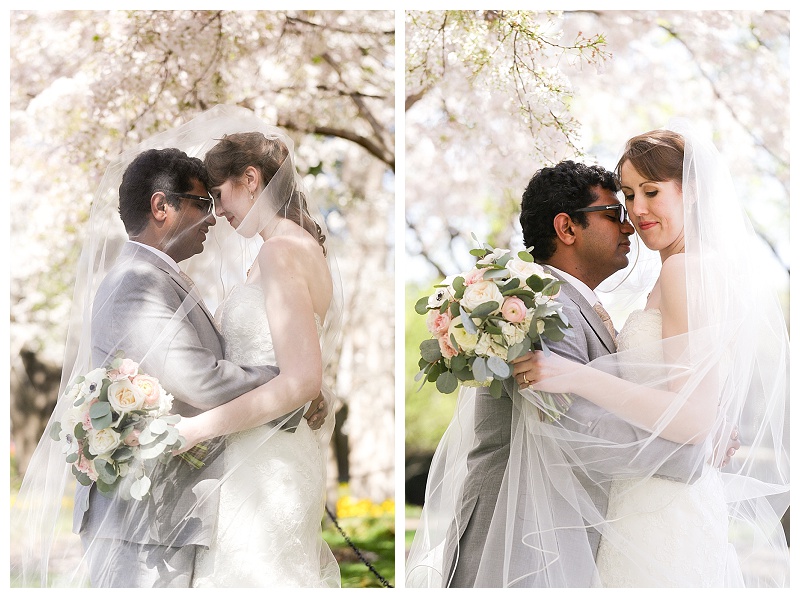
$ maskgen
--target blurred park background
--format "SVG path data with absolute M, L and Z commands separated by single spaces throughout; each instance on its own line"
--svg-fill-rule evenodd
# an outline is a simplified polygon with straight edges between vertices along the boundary
M 11 11 L 10 16 L 10 198 L 12 259 L 10 266 L 11 501 L 57 398 L 76 264 L 94 192 L 108 163 L 117 155 L 153 135 L 179 125 L 218 103 L 246 106 L 269 123 L 285 128 L 295 141 L 298 167 L 315 202 L 322 207 L 342 274 L 346 308 L 338 360 L 326 373 L 326 381 L 337 391 L 336 428 L 330 456 L 328 506 L 337 514 L 343 529 L 389 583 L 394 583 L 394 313 L 395 24 L 393 11 Z M 324 532 L 341 562 L 344 586 L 382 586 L 328 520 Z
M 433 384 L 413 382 L 418 369 L 419 343 L 429 337 L 424 318 L 415 314 L 414 303 L 444 277 L 473 267 L 473 235 L 495 247 L 524 248 L 518 218 L 521 195 L 534 171 L 567 158 L 597 164 L 613 170 L 626 141 L 634 135 L 665 126 L 671 117 L 686 116 L 709 134 L 728 163 L 742 202 L 762 243 L 764 281 L 777 287 L 789 326 L 789 146 L 790 105 L 789 96 L 789 11 L 622 11 L 584 10 L 557 12 L 480 11 L 407 11 L 405 15 L 406 65 L 405 111 L 406 351 L 405 361 L 406 545 L 412 540 L 431 457 L 452 415 L 458 394 L 440 395 Z M 611 313 L 619 328 L 627 313 Z

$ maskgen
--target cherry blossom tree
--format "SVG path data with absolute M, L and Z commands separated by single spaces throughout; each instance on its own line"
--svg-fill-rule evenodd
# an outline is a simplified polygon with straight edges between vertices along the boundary
M 348 406 L 349 420 L 341 432 L 350 432 L 352 492 L 378 500 L 393 496 L 393 391 L 391 354 L 393 329 L 391 236 L 375 234 L 392 227 L 394 154 L 394 14 L 390 11 L 12 11 L 11 16 L 11 226 L 15 258 L 11 266 L 12 436 L 23 467 L 55 402 L 78 253 L 94 190 L 111 158 L 156 133 L 176 126 L 218 103 L 237 104 L 251 109 L 267 121 L 287 129 L 295 141 L 298 165 L 314 198 L 330 216 L 329 227 L 342 272 L 347 305 L 340 363 L 327 375 Z M 373 352 L 375 338 L 385 351 Z
M 406 246 L 411 257 L 407 277 L 428 280 L 465 267 L 471 232 L 498 246 L 521 241 L 515 215 L 525 183 L 538 168 L 570 157 L 612 167 L 627 137 L 665 125 L 671 116 L 688 116 L 709 128 L 741 186 L 743 201 L 776 266 L 788 273 L 789 25 L 787 11 L 644 11 L 522 12 L 518 11 L 408 11 L 406 18 Z

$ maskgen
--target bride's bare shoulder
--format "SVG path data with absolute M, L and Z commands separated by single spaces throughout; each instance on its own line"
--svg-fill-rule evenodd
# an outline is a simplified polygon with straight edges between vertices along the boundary
M 683 253 L 678 253 L 667 258 L 662 264 L 661 272 L 659 277 L 661 281 L 662 285 L 671 285 L 678 284 L 685 287 L 686 267 L 686 255 Z

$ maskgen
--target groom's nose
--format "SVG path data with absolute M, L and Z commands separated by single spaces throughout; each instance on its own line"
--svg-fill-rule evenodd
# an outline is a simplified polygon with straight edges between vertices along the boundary
M 620 225 L 620 232 L 628 236 L 632 235 L 636 231 L 632 224 L 629 218 L 626 218 Z

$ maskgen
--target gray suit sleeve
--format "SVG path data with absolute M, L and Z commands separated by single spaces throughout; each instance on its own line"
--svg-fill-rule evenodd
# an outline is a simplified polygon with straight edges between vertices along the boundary
M 195 306 L 192 314 L 187 314 L 182 306 L 183 301 L 167 278 L 152 268 L 140 267 L 109 283 L 112 287 L 105 293 L 98 291 L 94 309 L 92 339 L 95 365 L 107 362 L 116 351 L 123 350 L 126 356 L 139 362 L 143 371 L 158 378 L 164 388 L 178 400 L 199 411 L 203 411 L 224 403 L 268 381 L 277 375 L 278 369 L 270 366 L 242 367 L 218 357 L 207 345 L 220 342 L 210 322 L 200 308 Z M 198 323 L 205 324 L 206 330 L 199 330 Z
M 704 450 L 703 445 L 682 445 L 657 437 L 645 444 L 644 440 L 649 439 L 651 434 L 631 424 L 581 397 L 576 396 L 567 414 L 558 421 L 563 427 L 597 439 L 598 443 L 581 443 L 573 447 L 580 462 L 595 474 L 596 481 L 625 477 L 641 477 L 652 474 L 682 482 L 692 482 L 699 476 Z M 576 328 L 561 341 L 547 345 L 556 353 L 571 360 L 586 364 L 598 355 L 591 356 L 586 335 Z M 572 304 L 565 304 L 564 311 L 574 327 L 585 320 L 578 308 Z

